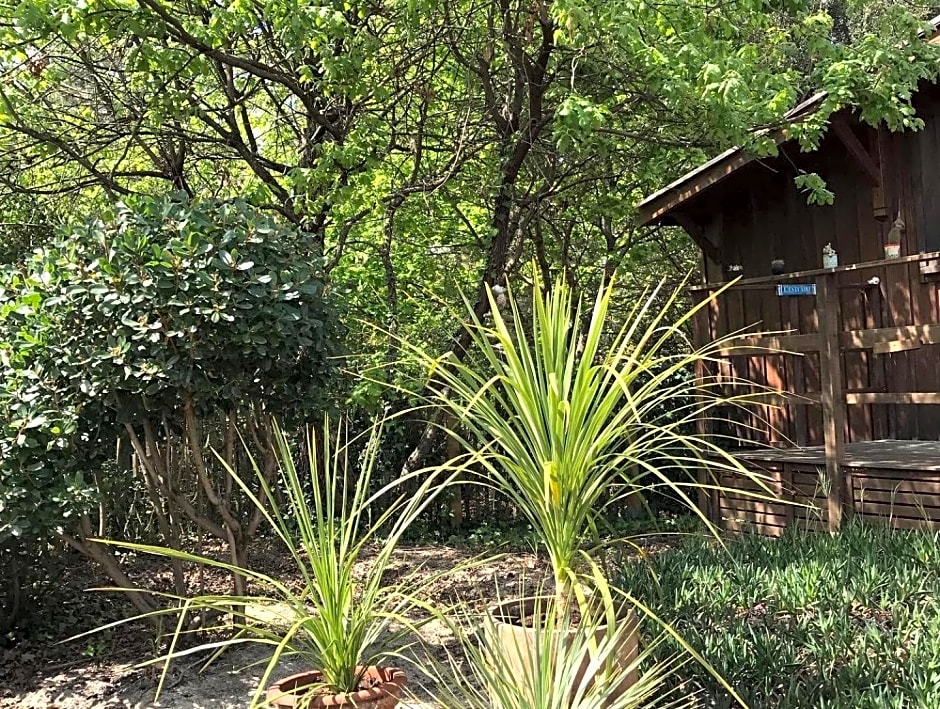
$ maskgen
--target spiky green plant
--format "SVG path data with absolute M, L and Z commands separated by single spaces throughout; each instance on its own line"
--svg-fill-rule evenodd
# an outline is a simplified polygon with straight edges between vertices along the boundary
M 161 614 L 179 616 L 166 653 L 150 663 L 164 662 L 164 677 L 170 660 L 196 652 L 215 651 L 212 658 L 236 644 L 253 641 L 273 648 L 251 706 L 263 706 L 262 695 L 280 658 L 299 655 L 311 668 L 322 672 L 324 688 L 334 692 L 354 691 L 361 679 L 360 667 L 379 664 L 400 652 L 416 626 L 408 614 L 422 604 L 418 592 L 440 576 L 415 567 L 393 584 L 386 577 L 393 563 L 393 556 L 404 532 L 448 482 L 430 471 L 418 471 L 373 491 L 372 475 L 381 440 L 381 425 L 377 424 L 365 441 L 355 466 L 350 463 L 351 452 L 361 446 L 362 440 L 347 440 L 343 426 L 333 428 L 328 420 L 323 424 L 321 440 L 311 433 L 307 439 L 309 476 L 298 469 L 284 433 L 274 428 L 283 501 L 253 460 L 253 466 L 261 492 L 260 497 L 231 469 L 229 473 L 259 510 L 291 559 L 299 586 L 250 568 L 237 568 L 215 559 L 161 547 L 110 541 L 121 548 L 245 574 L 251 585 L 251 596 L 205 595 L 188 598 L 166 595 L 179 605 L 137 618 Z M 180 643 L 192 614 L 206 611 L 232 617 L 235 633 L 228 639 L 181 650 Z M 407 496 L 397 491 L 404 482 L 415 483 Z M 259 621 L 258 615 L 275 616 L 275 623 Z
M 622 648 L 632 643 L 633 624 L 622 624 L 613 630 L 603 623 L 603 615 L 574 619 L 569 611 L 558 614 L 539 605 L 552 606 L 553 600 L 547 597 L 535 605 L 530 638 L 531 646 L 509 648 L 499 634 L 500 616 L 486 611 L 482 617 L 465 606 L 458 615 L 445 618 L 445 623 L 459 640 L 457 653 L 445 645 L 443 657 L 429 658 L 425 665 L 430 683 L 425 688 L 439 706 L 475 709 L 623 709 L 692 706 L 690 698 L 662 691 L 666 682 L 686 661 L 680 652 L 653 662 L 653 654 L 659 647 L 659 641 L 651 642 L 637 655 L 625 661 Z
M 562 280 L 546 291 L 537 277 L 531 287 L 530 314 L 510 291 L 503 307 L 489 291 L 492 325 L 478 318 L 468 302 L 470 347 L 466 359 L 434 357 L 414 347 L 408 348 L 428 369 L 438 386 L 432 403 L 450 412 L 461 424 L 451 431 L 485 472 L 481 481 L 506 496 L 529 522 L 550 559 L 556 590 L 556 607 L 561 614 L 580 591 L 583 567 L 597 563 L 583 546 L 586 539 L 596 538 L 599 522 L 607 508 L 657 487 L 666 491 L 707 520 L 694 501 L 696 487 L 716 485 L 712 482 L 697 482 L 697 472 L 703 467 L 714 474 L 727 470 L 756 481 L 765 496 L 771 496 L 765 477 L 747 470 L 713 440 L 694 434 L 696 420 L 713 416 L 720 407 L 747 403 L 749 393 L 727 396 L 717 383 L 678 375 L 691 372 L 699 364 L 713 365 L 725 341 L 695 349 L 687 341 L 685 329 L 707 300 L 668 322 L 667 314 L 678 312 L 679 288 L 663 298 L 659 287 L 634 306 L 619 323 L 610 316 L 615 291 L 613 282 L 600 289 L 589 312 Z

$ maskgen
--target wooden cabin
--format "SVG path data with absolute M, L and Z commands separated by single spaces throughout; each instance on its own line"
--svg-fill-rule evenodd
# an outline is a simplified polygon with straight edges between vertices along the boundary
M 940 529 L 940 147 L 940 86 L 928 85 L 917 93 L 914 107 L 927 126 L 922 131 L 898 133 L 861 124 L 850 109 L 836 114 L 818 150 L 807 154 L 780 135 L 778 156 L 759 159 L 740 150 L 728 151 L 643 201 L 640 208 L 643 223 L 683 227 L 701 249 L 703 282 L 692 290 L 699 302 L 735 278 L 741 279 L 711 302 L 694 324 L 698 345 L 747 329 L 767 334 L 739 338 L 735 347 L 724 351 L 720 368 L 727 378 L 740 378 L 786 392 L 781 401 L 728 414 L 727 421 L 701 421 L 701 433 L 733 437 L 736 457 L 752 469 L 771 475 L 778 496 L 807 506 L 764 502 L 733 491 L 703 495 L 701 501 L 713 519 L 726 527 L 777 534 L 791 524 L 836 529 L 849 514 L 889 520 L 897 527 L 926 526 Z M 793 182 L 799 171 L 819 173 L 836 197 L 832 206 L 811 205 Z M 829 244 L 839 257 L 837 267 L 823 267 L 823 250 Z M 900 255 L 886 259 L 886 243 L 900 236 Z M 814 109 L 820 96 L 795 109 L 794 120 Z M 725 477 L 721 485 L 740 490 L 753 484 Z

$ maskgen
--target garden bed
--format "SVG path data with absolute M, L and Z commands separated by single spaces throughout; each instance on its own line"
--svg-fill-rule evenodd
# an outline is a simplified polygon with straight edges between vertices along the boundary
M 633 560 L 624 564 L 623 583 L 668 621 L 723 674 L 752 707 L 784 709 L 811 707 L 846 709 L 932 708 L 940 705 L 940 541 L 934 533 L 890 530 L 856 523 L 837 538 L 792 530 L 778 540 L 749 536 L 729 537 L 725 550 L 711 541 L 693 538 L 670 550 L 666 538 L 653 539 L 651 562 L 659 587 L 646 566 Z M 42 621 L 28 638 L 0 652 L 0 709 L 162 706 L 171 709 L 243 709 L 260 677 L 263 653 L 255 648 L 239 649 L 202 674 L 195 658 L 185 658 L 172 667 L 160 705 L 151 702 L 158 672 L 132 669 L 133 662 L 152 656 L 154 645 L 148 629 L 137 627 L 58 645 L 68 635 L 131 614 L 119 596 L 83 590 L 105 583 L 85 561 L 67 554 L 58 561 L 57 583 L 35 615 Z M 498 583 L 504 596 L 535 585 L 547 571 L 544 561 L 529 553 L 517 552 L 471 572 L 449 577 L 429 592 L 440 605 L 460 599 L 491 603 Z M 716 681 L 697 664 L 686 664 L 671 685 L 699 695 L 701 707 L 736 706 Z M 473 555 L 469 550 L 439 546 L 411 547 L 400 552 L 401 565 L 425 563 L 429 571 L 450 566 Z M 423 633 L 429 651 L 455 650 L 453 639 L 441 626 L 430 625 Z M 136 577 L 161 582 L 163 571 L 148 558 L 134 562 Z M 287 574 L 290 565 L 274 553 L 258 554 L 267 572 Z M 646 620 L 644 634 L 652 637 L 655 626 Z M 285 661 L 284 675 L 299 668 Z M 663 646 L 660 658 L 677 649 Z M 207 579 L 223 587 L 227 579 Z

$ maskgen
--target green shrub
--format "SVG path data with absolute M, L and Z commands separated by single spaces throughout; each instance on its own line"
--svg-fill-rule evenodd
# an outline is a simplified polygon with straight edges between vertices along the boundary
M 100 464 L 101 447 L 96 444 L 103 411 L 77 390 L 62 358 L 63 321 L 58 312 L 45 306 L 48 296 L 44 292 L 52 283 L 48 280 L 7 267 L 0 274 L 0 421 L 4 422 L 0 434 L 0 544 L 12 548 L 14 538 L 40 539 L 94 506 L 91 470 Z
M 119 436 L 132 443 L 142 467 L 136 485 L 144 487 L 160 540 L 170 545 L 196 527 L 227 542 L 235 562 L 244 563 L 247 543 L 261 519 L 233 488 L 225 470 L 206 454 L 207 442 L 228 455 L 236 468 L 235 427 L 240 426 L 272 481 L 276 473 L 270 420 L 277 414 L 288 426 L 329 406 L 339 328 L 323 276 L 315 237 L 285 226 L 241 201 L 189 200 L 174 195 L 115 205 L 112 213 L 68 228 L 18 266 L 7 266 L 0 279 L 0 467 L 0 538 L 59 536 L 100 561 L 105 551 L 87 543 L 95 528 L 84 515 L 96 507 L 102 489 L 126 489 L 131 483 L 122 470 L 101 468 Z M 181 566 L 174 569 L 177 590 L 184 590 Z
M 751 535 L 736 537 L 725 547 L 698 538 L 654 558 L 651 569 L 640 563 L 624 563 L 619 583 L 646 602 L 687 641 L 707 658 L 721 675 L 754 707 L 875 709 L 940 706 L 940 548 L 938 534 L 924 531 L 891 531 L 884 527 L 852 523 L 838 538 L 792 529 L 778 541 Z M 703 706 L 734 706 L 709 675 L 689 664 L 679 680 L 688 690 L 701 689 L 710 698 Z M 676 648 L 662 647 L 664 654 Z

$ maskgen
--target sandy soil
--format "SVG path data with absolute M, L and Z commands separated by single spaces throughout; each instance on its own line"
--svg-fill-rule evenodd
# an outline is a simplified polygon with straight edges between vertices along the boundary
M 159 700 L 154 699 L 157 672 L 134 669 L 128 664 L 101 664 L 90 667 L 73 668 L 45 678 L 41 687 L 1 701 L 0 706 L 25 709 L 88 709 L 101 707 L 128 709 L 142 709 L 146 707 L 158 707 L 162 709 L 242 709 L 249 707 L 252 696 L 260 682 L 267 656 L 261 648 L 245 647 L 224 657 L 207 670 L 199 671 L 199 662 L 179 662 L 171 668 Z M 438 706 L 421 686 L 415 686 L 404 706 L 424 709 Z M 301 664 L 288 660 L 279 664 L 277 675 L 284 676 L 306 669 Z

